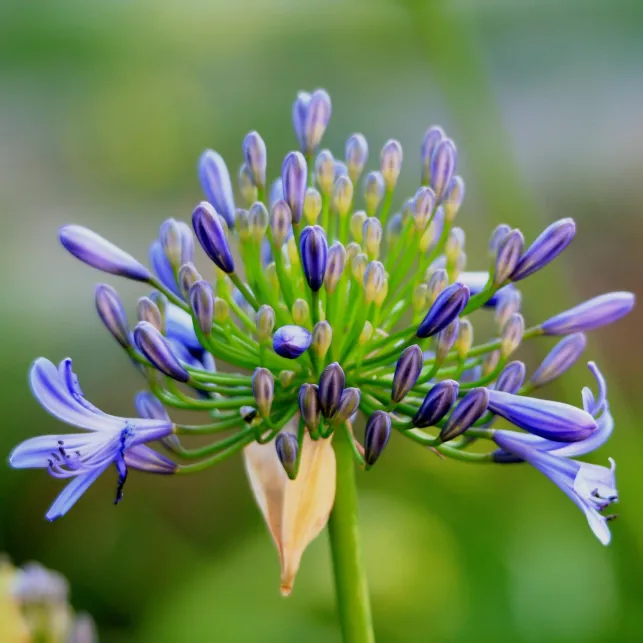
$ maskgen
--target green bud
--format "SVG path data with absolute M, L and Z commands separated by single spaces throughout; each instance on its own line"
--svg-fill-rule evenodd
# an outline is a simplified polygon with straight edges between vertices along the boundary
M 422 283 L 414 288 L 412 296 L 412 305 L 415 313 L 420 313 L 426 311 L 428 308 L 428 299 L 429 293 L 428 284 Z
M 315 179 L 321 193 L 328 196 L 332 192 L 335 179 L 335 161 L 333 155 L 328 149 L 325 149 L 320 151 L 316 159 L 315 166 Z
M 458 337 L 455 344 L 455 348 L 460 359 L 464 359 L 469 352 L 473 344 L 474 333 L 472 323 L 467 319 L 460 319 L 460 328 Z
M 322 208 L 322 200 L 320 192 L 314 188 L 308 188 L 304 200 L 303 213 L 304 217 L 309 224 L 313 225 L 316 223 Z
M 332 339 L 332 329 L 330 325 L 327 321 L 320 321 L 315 326 L 313 330 L 311 347 L 315 354 L 322 359 L 325 358 L 330 346 Z
M 227 302 L 223 299 L 219 297 L 215 297 L 214 302 L 214 321 L 220 324 L 224 324 L 228 318 L 229 314 L 229 306 Z
M 264 204 L 260 202 L 256 202 L 251 207 L 248 214 L 248 220 L 249 232 L 253 240 L 257 243 L 262 241 L 266 233 L 269 223 L 269 214 Z
M 331 202 L 333 211 L 337 213 L 341 217 L 347 215 L 351 207 L 353 199 L 353 184 L 348 176 L 339 176 L 335 182 L 333 187 L 332 198 Z
M 243 163 L 240 168 L 238 177 L 239 189 L 240 193 L 245 205 L 249 207 L 252 203 L 256 202 L 258 197 L 258 190 L 254 182 L 251 171 L 245 163 Z
M 269 417 L 274 396 L 274 378 L 271 372 L 265 368 L 259 367 L 255 369 L 252 378 L 252 388 L 255 399 L 257 403 L 257 408 L 261 416 L 265 418 Z
M 382 263 L 378 261 L 371 261 L 367 266 L 363 278 L 365 298 L 366 303 L 368 304 L 375 300 L 377 294 L 384 284 L 386 277 L 385 269 Z
M 305 327 L 309 325 L 310 321 L 310 315 L 309 304 L 303 299 L 299 298 L 294 301 L 292 308 L 292 314 L 293 320 L 296 325 Z
M 262 305 L 257 312 L 255 317 L 257 332 L 260 341 L 265 341 L 269 339 L 275 326 L 275 313 L 273 308 L 268 305 Z
M 363 283 L 364 277 L 368 263 L 369 263 L 366 254 L 360 252 L 355 256 L 353 258 L 351 262 L 351 272 L 353 277 L 358 284 L 362 285 Z
M 370 217 L 363 223 L 363 244 L 369 257 L 372 258 L 376 258 L 379 254 L 382 237 L 382 227 L 380 221 L 376 218 Z
M 249 224 L 249 220 L 248 211 L 244 209 L 237 208 L 235 214 L 235 228 L 241 242 L 244 243 L 250 239 L 251 235 Z
M 296 375 L 295 371 L 288 370 L 284 370 L 279 373 L 278 377 L 281 387 L 285 388 L 291 385 Z
M 361 245 L 363 238 L 363 227 L 364 223 L 367 219 L 367 214 L 363 211 L 357 211 L 352 215 L 350 223 L 350 227 L 351 233 L 355 242 Z

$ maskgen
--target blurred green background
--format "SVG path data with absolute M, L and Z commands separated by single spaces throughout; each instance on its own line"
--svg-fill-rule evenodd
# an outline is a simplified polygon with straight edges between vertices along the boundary
M 488 232 L 501 221 L 522 227 L 529 240 L 556 217 L 575 216 L 580 232 L 564 257 L 525 284 L 527 321 L 532 323 L 604 290 L 640 289 L 643 224 L 643 3 L 573 0 L 564 3 L 497 0 L 417 3 L 389 0 L 314 3 L 283 1 L 101 2 L 16 0 L 0 4 L 0 171 L 2 330 L 0 457 L 24 437 L 61 429 L 31 398 L 26 377 L 31 360 L 42 354 L 56 361 L 70 354 L 88 398 L 111 413 L 128 415 L 141 381 L 94 315 L 93 284 L 105 280 L 117 285 L 132 312 L 142 288 L 97 274 L 66 255 L 56 240 L 57 227 L 70 221 L 88 225 L 141 257 L 165 217 L 187 218 L 201 195 L 194 166 L 204 147 L 215 147 L 235 169 L 241 161 L 240 143 L 247 130 L 257 129 L 266 141 L 273 176 L 284 153 L 296 146 L 289 113 L 297 90 L 325 86 L 333 100 L 333 116 L 324 143 L 340 155 L 347 135 L 360 130 L 369 138 L 373 160 L 387 137 L 398 137 L 406 149 L 401 192 L 413 191 L 419 171 L 418 150 L 425 127 L 439 122 L 456 141 L 468 192 L 459 222 L 467 230 L 470 265 L 483 267 Z M 639 374 L 642 314 L 636 310 L 628 319 L 591 337 L 588 353 L 607 373 L 617 432 L 595 461 L 617 458 L 621 503 L 611 547 L 603 549 L 577 509 L 542 476 L 526 467 L 480 467 L 442 460 L 398 436 L 374 471 L 359 476 L 363 533 L 378 641 L 606 642 L 643 641 L 643 517 Z M 34 558 L 70 578 L 73 605 L 94 615 L 104 642 L 339 642 L 326 533 L 307 550 L 292 598 L 280 599 L 277 557 L 249 491 L 239 458 L 192 478 L 171 479 L 132 475 L 122 505 L 111 505 L 115 481 L 105 475 L 63 521 L 49 525 L 42 517 L 59 486 L 43 472 L 17 472 L 0 465 L 0 547 L 18 563 Z M 564 382 L 546 393 L 577 404 L 590 374 L 578 365 Z M 522 354 L 533 366 L 551 345 L 544 339 Z

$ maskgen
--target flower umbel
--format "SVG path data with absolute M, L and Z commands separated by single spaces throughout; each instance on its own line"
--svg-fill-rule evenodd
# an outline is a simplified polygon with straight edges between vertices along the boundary
M 368 171 L 369 146 L 363 134 L 349 136 L 343 161 L 319 146 L 331 117 L 331 101 L 325 90 L 298 94 L 292 110 L 298 147 L 281 162 L 271 160 L 259 132 L 250 132 L 243 141 L 237 201 L 226 162 L 212 149 L 203 153 L 197 167 L 206 200 L 196 204 L 189 225 L 170 218 L 150 247 L 151 270 L 97 234 L 74 224 L 59 231 L 64 248 L 92 267 L 146 284 L 153 291 L 139 301 L 133 332 L 115 289 L 101 284 L 95 294 L 100 318 L 145 379 L 149 391 L 136 397 L 141 419 L 118 418 L 97 410 L 81 393 L 67 359 L 57 367 L 41 357 L 30 373 L 35 396 L 50 413 L 88 433 L 35 437 L 18 446 L 9 459 L 13 467 L 40 467 L 70 482 L 46 515 L 51 520 L 65 513 L 101 473 L 114 464 L 118 473 L 118 502 L 129 467 L 159 473 L 195 473 L 243 450 L 251 485 L 281 554 L 283 592 L 290 592 L 304 547 L 325 525 L 335 494 L 333 440 L 348 443 L 356 464 L 364 470 L 378 464 L 388 444 L 402 435 L 447 457 L 470 462 L 528 462 L 551 479 L 582 508 L 602 543 L 610 541 L 603 509 L 617 497 L 613 471 L 573 460 L 602 445 L 613 429 L 601 375 L 591 365 L 600 385 L 597 399 L 585 388 L 582 408 L 524 395 L 556 378 L 577 360 L 586 344 L 583 333 L 621 318 L 634 306 L 634 296 L 623 292 L 605 294 L 533 326 L 520 315 L 521 293 L 514 284 L 543 269 L 572 242 L 577 227 L 571 218 L 553 223 L 532 243 L 505 223 L 493 230 L 489 244 L 491 272 L 467 272 L 466 232 L 455 224 L 464 199 L 464 181 L 457 173 L 457 147 L 440 127 L 430 127 L 418 147 L 420 184 L 414 194 L 399 194 L 398 178 L 408 160 L 398 140 L 388 140 Z M 509 359 L 522 342 L 545 335 L 565 336 L 531 377 L 524 363 Z M 475 345 L 473 321 L 477 311 L 494 317 L 496 338 Z M 173 424 L 169 417 L 174 408 L 201 413 L 200 424 Z M 195 237 L 212 264 L 206 275 L 195 269 Z M 207 434 L 218 436 L 211 444 L 187 449 L 181 438 Z M 495 441 L 500 450 L 469 449 L 479 440 Z M 157 441 L 175 457 L 177 464 L 146 445 Z M 497 416 L 525 431 L 494 429 Z M 216 371 L 215 362 L 227 364 L 225 372 Z

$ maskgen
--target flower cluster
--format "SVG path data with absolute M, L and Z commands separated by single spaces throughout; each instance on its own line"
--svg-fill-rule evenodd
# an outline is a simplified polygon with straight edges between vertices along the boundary
M 94 268 L 144 283 L 152 290 L 138 301 L 136 326 L 132 330 L 117 292 L 107 284 L 96 288 L 96 307 L 101 320 L 142 374 L 149 390 L 136 396 L 139 419 L 124 419 L 105 414 L 85 400 L 67 359 L 57 368 L 45 359 L 37 359 L 30 374 L 34 393 L 46 410 L 87 433 L 38 437 L 19 445 L 10 457 L 13 467 L 46 467 L 52 476 L 72 479 L 46 515 L 51 520 L 65 513 L 101 473 L 114 463 L 118 474 L 118 502 L 129 468 L 164 474 L 196 472 L 243 449 L 255 494 L 265 494 L 265 472 L 250 455 L 259 444 L 288 479 L 300 483 L 307 449 L 312 452 L 339 432 L 350 442 L 356 463 L 366 470 L 377 462 L 394 432 L 449 457 L 471 462 L 527 462 L 550 478 L 585 511 L 591 527 L 604 544 L 610 540 L 603 510 L 617 498 L 613 470 L 571 459 L 597 449 L 610 435 L 613 425 L 601 372 L 589 365 L 598 382 L 598 396 L 584 389 L 582 408 L 527 395 L 558 377 L 578 360 L 586 344 L 583 333 L 619 319 L 634 307 L 634 295 L 623 292 L 604 294 L 530 327 L 521 314 L 521 293 L 516 284 L 552 262 L 575 238 L 574 220 L 555 221 L 528 245 L 519 230 L 500 224 L 489 237 L 489 272 L 467 272 L 464 230 L 455 224 L 464 199 L 465 183 L 456 173 L 457 153 L 454 143 L 439 126 L 428 128 L 419 147 L 420 187 L 406 200 L 396 189 L 403 162 L 402 146 L 394 139 L 384 143 L 374 170 L 366 170 L 370 150 L 363 134 L 349 136 L 342 161 L 319 146 L 332 112 L 327 92 L 299 93 L 293 107 L 293 122 L 300 150 L 285 155 L 278 178 L 269 184 L 267 148 L 258 132 L 250 132 L 243 141 L 237 196 L 225 161 L 212 149 L 202 154 L 197 167 L 206 199 L 194 208 L 190 224 L 172 219 L 165 221 L 150 249 L 150 269 L 96 233 L 75 224 L 61 228 L 60 241 L 71 254 Z M 530 377 L 523 362 L 511 358 L 524 340 L 547 335 L 563 337 Z M 495 319 L 496 337 L 475 345 L 472 314 L 482 310 Z M 167 414 L 172 408 L 203 412 L 209 418 L 201 425 L 177 425 Z M 194 449 L 185 448 L 179 436 L 226 433 L 213 443 Z M 196 240 L 213 264 L 203 276 L 195 264 Z M 366 419 L 362 440 L 353 429 L 359 414 Z M 146 445 L 156 440 L 178 464 Z M 493 428 L 500 417 L 522 431 Z

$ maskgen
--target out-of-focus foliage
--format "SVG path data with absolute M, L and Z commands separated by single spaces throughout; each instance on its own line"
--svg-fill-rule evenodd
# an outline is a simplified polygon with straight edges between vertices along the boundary
M 643 6 L 636 2 L 393 2 L 318 3 L 208 2 L 13 2 L 0 4 L 0 204 L 4 234 L 0 237 L 3 429 L 0 434 L 2 458 L 20 440 L 58 427 L 32 400 L 25 378 L 30 361 L 42 354 L 56 361 L 70 354 L 89 398 L 108 411 L 128 415 L 140 381 L 95 316 L 92 284 L 111 279 L 80 266 L 57 245 L 56 229 L 67 221 L 86 224 L 142 258 L 163 218 L 187 218 L 200 197 L 195 164 L 204 147 L 216 147 L 234 168 L 241 162 L 241 139 L 256 128 L 267 142 L 271 177 L 279 171 L 274 161 L 297 144 L 290 126 L 290 104 L 299 88 L 326 87 L 333 98 L 333 116 L 324 143 L 340 155 L 347 135 L 362 130 L 374 155 L 388 137 L 398 137 L 406 150 L 400 192 L 415 184 L 421 136 L 428 125 L 441 122 L 457 142 L 468 193 L 462 211 L 470 265 L 484 267 L 487 233 L 501 220 L 523 229 L 529 239 L 554 218 L 574 216 L 579 236 L 559 262 L 528 282 L 528 321 L 538 322 L 567 305 L 610 289 L 641 290 L 643 135 Z M 616 431 L 607 453 L 617 460 L 622 512 L 609 549 L 599 547 L 578 511 L 538 473 L 523 467 L 470 466 L 441 460 L 416 446 L 394 439 L 376 468 L 360 476 L 363 530 L 378 641 L 619 642 L 643 639 L 643 521 L 639 377 L 641 312 L 591 338 L 586 356 L 596 357 L 608 376 Z M 18 562 L 35 559 L 64 573 L 72 587 L 72 603 L 96 617 L 103 641 L 173 643 L 178 640 L 338 642 L 327 541 L 323 534 L 305 554 L 292 598 L 280 599 L 278 561 L 237 459 L 193 478 L 169 479 L 132 475 L 120 506 L 111 505 L 114 480 L 102 479 L 65 519 L 50 525 L 42 517 L 59 486 L 45 474 L 0 469 L 0 548 Z M 590 375 L 579 365 L 556 395 L 576 404 Z M 121 281 L 118 288 L 131 306 L 144 291 Z M 526 359 L 533 363 L 551 345 L 544 339 Z

